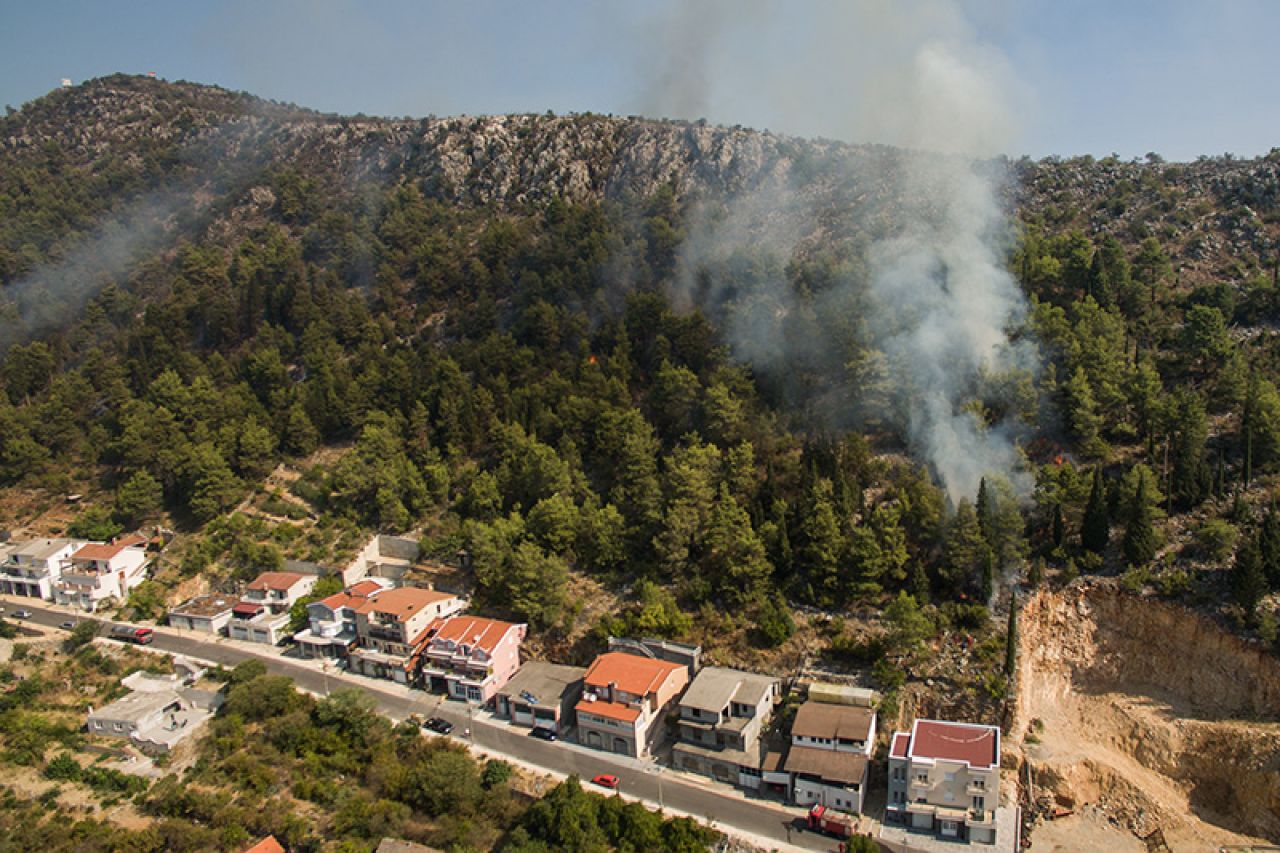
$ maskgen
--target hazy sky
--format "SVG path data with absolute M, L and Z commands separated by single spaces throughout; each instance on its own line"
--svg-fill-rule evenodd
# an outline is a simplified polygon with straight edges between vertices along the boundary
M 573 111 L 694 118 L 860 142 L 901 142 L 909 137 L 888 69 L 909 65 L 929 43 L 941 43 L 978 73 L 967 93 L 999 103 L 1001 120 L 982 143 L 1011 154 L 1119 154 L 1127 159 L 1153 150 L 1172 160 L 1226 152 L 1252 157 L 1280 144 L 1280 3 L 1267 0 L 996 0 L 961 2 L 922 0 L 653 0 L 534 0 L 443 2 L 427 0 L 231 0 L 224 2 L 106 0 L 0 0 L 0 102 L 17 107 L 69 78 L 75 81 L 119 71 L 211 83 L 326 111 L 383 115 Z

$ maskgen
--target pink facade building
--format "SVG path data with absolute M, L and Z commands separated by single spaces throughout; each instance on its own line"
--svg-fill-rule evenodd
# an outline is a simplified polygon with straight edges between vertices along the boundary
M 423 679 L 431 689 L 446 691 L 450 697 L 478 703 L 488 702 L 514 676 L 520 665 L 519 648 L 527 632 L 527 625 L 470 616 L 455 616 L 446 620 L 431 636 L 423 655 Z

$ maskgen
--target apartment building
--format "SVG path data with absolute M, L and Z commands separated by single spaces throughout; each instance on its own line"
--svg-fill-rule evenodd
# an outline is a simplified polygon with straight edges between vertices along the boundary
M 799 707 L 791 729 L 790 744 L 783 767 L 792 777 L 792 797 L 798 805 L 820 804 L 828 808 L 860 813 L 864 805 L 871 753 L 875 738 L 876 714 L 872 708 L 815 701 L 811 699 Z
M 428 639 L 423 654 L 423 677 L 429 689 L 445 691 L 451 698 L 480 703 L 488 702 L 507 684 L 520 668 L 519 648 L 527 633 L 527 625 L 471 616 L 455 616 L 445 621 Z
M 343 591 L 307 605 L 308 627 L 294 635 L 293 639 L 302 657 L 310 659 L 320 658 L 334 660 L 345 660 L 358 640 L 356 611 L 373 596 L 391 587 L 390 581 L 369 578 L 350 585 Z
M 87 543 L 67 538 L 46 538 L 17 543 L 11 543 L 7 546 L 4 560 L 0 564 L 0 592 L 12 595 L 53 601 L 55 586 L 60 579 L 63 564 L 68 561 L 71 555 Z
M 689 667 L 686 663 L 665 661 L 621 652 L 609 652 L 597 657 L 585 674 L 583 697 L 575 707 L 579 732 L 578 741 L 586 746 L 640 758 L 646 758 L 661 738 L 663 721 L 667 712 L 689 681 Z
M 1000 730 L 994 726 L 921 719 L 916 719 L 910 732 L 895 732 L 889 754 L 887 820 L 904 824 L 914 829 L 928 830 L 945 839 L 991 844 L 996 842 L 996 810 L 999 798 Z
M 673 763 L 679 768 L 752 789 L 760 788 L 763 754 L 761 735 L 771 717 L 780 695 L 781 683 L 779 679 L 722 667 L 706 667 L 700 670 L 679 702 L 679 741 L 672 747 Z
M 59 578 L 53 585 L 54 600 L 59 604 L 75 606 L 92 613 L 105 600 L 125 601 L 130 591 L 145 580 L 147 560 L 145 538 L 135 533 L 117 539 L 111 543 L 89 543 L 83 545 L 62 561 Z
M 466 606 L 464 600 L 452 594 L 419 588 L 406 587 L 382 590 L 354 607 L 357 645 L 349 650 L 348 658 L 350 671 L 374 677 L 391 679 L 406 684 L 417 681 L 421 650 L 437 623 Z

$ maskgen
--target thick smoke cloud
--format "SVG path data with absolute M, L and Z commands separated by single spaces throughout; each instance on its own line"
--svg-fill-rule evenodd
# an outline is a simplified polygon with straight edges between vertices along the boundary
M 846 141 L 890 143 L 902 149 L 888 170 L 872 158 L 846 164 L 846 175 L 855 185 L 886 188 L 895 203 L 864 253 L 865 275 L 823 294 L 809 310 L 857 313 L 849 322 L 884 356 L 877 369 L 891 391 L 893 413 L 843 412 L 843 422 L 896 421 L 916 453 L 928 462 L 952 498 L 973 497 L 983 476 L 1003 475 L 1022 493 L 1030 486 L 1011 437 L 1015 423 L 984 424 L 970 407 L 984 376 L 1035 368 L 1034 348 L 1011 341 L 1008 332 L 1024 318 L 1026 302 L 1002 263 L 1009 234 L 998 193 L 1003 175 L 995 156 L 1015 145 L 1018 105 L 1025 99 L 1001 55 L 980 42 L 958 6 L 947 2 L 859 3 L 802 6 L 811 16 L 803 35 L 782 25 L 779 6 L 756 3 L 716 18 L 717 4 L 700 5 L 683 20 L 668 21 L 674 44 L 683 44 L 689 32 L 698 32 L 715 48 L 665 69 L 644 94 L 649 112 L 724 120 L 742 80 L 725 81 L 723 74 L 770 74 L 758 88 L 783 126 L 835 128 Z M 781 268 L 766 285 L 744 298 L 713 273 L 744 248 L 791 258 L 805 233 L 820 230 L 818 204 L 799 185 L 772 178 L 756 191 L 733 200 L 712 219 L 694 217 L 676 285 L 677 300 L 715 308 L 731 298 L 737 303 L 726 324 L 736 354 L 757 366 L 775 370 L 798 359 L 831 358 L 838 352 L 830 343 L 787 339 L 779 332 L 789 314 L 801 309 Z M 767 54 L 753 65 L 733 60 L 742 33 L 771 23 L 788 32 L 799 49 L 789 63 Z M 682 91 L 672 69 L 687 69 L 689 86 Z

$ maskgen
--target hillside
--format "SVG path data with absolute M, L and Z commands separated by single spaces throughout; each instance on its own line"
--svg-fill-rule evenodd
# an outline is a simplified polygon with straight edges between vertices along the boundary
M 177 530 L 156 576 L 120 607 L 141 618 L 203 588 L 234 585 L 289 558 L 338 561 L 375 530 L 419 537 L 433 572 L 447 572 L 485 612 L 529 622 L 538 654 L 585 661 L 609 634 L 660 635 L 704 643 L 712 660 L 787 674 L 808 670 L 885 689 L 884 726 L 911 709 L 1006 722 L 1018 701 L 1006 628 L 1010 602 L 1098 575 L 1228 630 L 1262 655 L 1276 652 L 1279 586 L 1280 360 L 1280 155 L 1178 164 L 1087 159 L 981 162 L 698 124 L 588 115 L 387 119 L 331 116 L 200 85 L 118 76 L 51 93 L 0 121 L 0 528 L 95 537 L 153 524 Z

